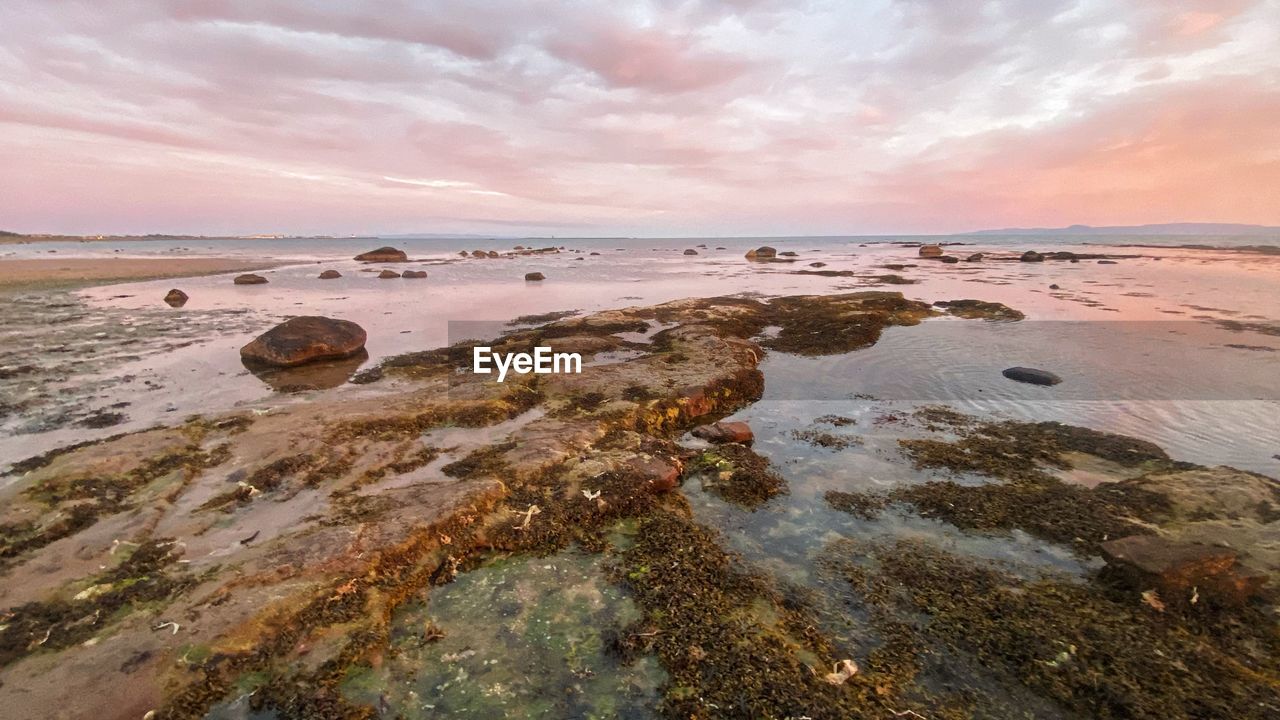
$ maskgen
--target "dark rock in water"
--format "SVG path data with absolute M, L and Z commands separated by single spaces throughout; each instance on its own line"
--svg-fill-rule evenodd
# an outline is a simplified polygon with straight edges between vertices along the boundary
M 721 422 L 695 427 L 692 432 L 694 436 L 713 443 L 728 443 L 751 444 L 754 438 L 753 432 L 747 423 L 738 421 Z
M 1004 370 L 1002 373 L 1005 377 L 1016 381 L 1033 384 L 1049 386 L 1056 385 L 1062 381 L 1060 377 L 1050 372 L 1040 369 L 1020 367 L 1014 367 Z
M 1239 607 L 1258 594 L 1268 579 L 1264 573 L 1241 565 L 1236 551 L 1230 548 L 1168 539 L 1155 535 L 1135 535 L 1101 543 L 1101 551 L 1108 564 L 1108 573 L 1128 582 L 1134 589 L 1145 591 L 1155 589 L 1161 603 L 1185 609 L 1198 603 L 1222 607 Z
M 1055 284 L 1051 284 L 1048 289 L 1054 290 L 1058 290 L 1060 289 L 1059 285 Z
M 458 252 L 458 255 L 462 257 L 468 257 L 469 254 L 468 251 L 463 250 Z
M 409 257 L 402 251 L 392 247 L 386 246 L 356 256 L 354 260 L 365 262 L 407 262 Z
M 944 255 L 938 258 L 942 263 L 949 264 L 954 264 L 959 263 L 959 259 L 956 257 L 948 255 Z
M 821 262 L 814 262 L 809 264 L 809 267 L 819 268 L 824 267 L 828 264 Z
M 748 251 L 745 256 L 748 259 L 771 259 L 777 257 L 777 252 L 775 248 L 768 246 L 762 246 L 756 249 Z
M 402 275 L 403 278 L 410 279 L 418 279 L 427 277 L 427 272 L 419 270 L 407 270 Z
M 487 253 L 482 250 L 474 250 L 471 252 L 471 256 L 477 258 L 483 258 L 487 257 Z
M 723 246 L 718 246 L 714 249 L 719 250 L 724 250 L 727 248 Z
M 1115 261 L 1109 260 L 1100 260 L 1096 263 L 1098 264 L 1102 264 L 1111 265 L 1119 264 Z
M 943 256 L 943 251 L 940 245 L 934 244 L 927 244 L 920 247 L 918 253 L 919 257 L 926 258 L 935 258 Z
M 1080 262 L 1079 258 L 1073 258 L 1069 260 L 1072 263 L 1078 263 Z
M 325 270 L 319 275 L 319 279 L 336 279 L 342 277 L 338 271 L 334 270 Z
M 968 256 L 965 260 L 968 262 L 981 262 L 984 257 L 983 253 L 975 253 Z
M 360 376 L 357 371 L 369 358 L 367 351 L 362 348 L 354 354 L 345 358 L 316 361 L 293 367 L 273 367 L 250 361 L 244 361 L 244 365 L 254 376 L 277 392 L 288 393 L 302 392 L 334 388 L 349 382 L 355 382 Z M 382 372 L 375 368 L 372 372 Z
M 797 257 L 798 253 L 791 251 L 780 252 L 778 256 L 789 257 Z
M 982 319 L 998 321 L 1017 321 L 1022 320 L 1026 317 L 1022 312 L 1001 303 L 982 301 L 970 299 L 947 301 L 936 301 L 934 305 L 946 309 L 947 314 L 968 319 Z
M 171 289 L 164 298 L 164 302 L 173 307 L 182 307 L 189 299 L 188 295 L 184 292 L 178 289 Z
M 695 256 L 699 254 L 696 250 L 692 249 L 687 249 L 682 253 L 687 256 Z
M 593 251 L 588 254 L 591 256 L 599 256 L 601 253 Z
M 269 281 L 265 277 L 255 274 L 250 273 L 248 274 L 243 274 L 236 277 L 233 282 L 237 285 L 246 285 L 265 284 Z
M 523 250 L 526 249 L 525 246 L 521 245 L 515 245 L 513 249 L 517 251 Z
M 1044 256 L 1040 253 L 1029 249 L 1028 251 L 1024 252 L 1020 258 L 1021 262 L 1044 262 Z
M 318 316 L 299 316 L 291 319 L 272 328 L 240 349 L 241 358 L 246 362 L 278 367 L 291 367 L 320 360 L 346 358 L 360 352 L 364 347 L 367 337 L 365 330 L 353 322 Z
M 524 279 L 527 281 L 541 281 L 545 280 L 544 274 L 540 272 L 531 272 L 525 274 Z
M 492 251 L 488 251 L 487 256 L 489 258 L 496 258 L 500 257 L 499 253 L 491 250 Z
M 377 277 L 380 279 L 389 279 L 400 278 L 401 274 L 397 272 L 390 270 L 382 270 Z

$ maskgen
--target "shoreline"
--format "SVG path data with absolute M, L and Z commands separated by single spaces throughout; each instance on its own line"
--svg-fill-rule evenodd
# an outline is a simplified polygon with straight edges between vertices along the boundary
M 0 293 L 74 288 L 84 286 L 213 275 L 271 269 L 287 264 L 283 262 L 249 261 L 233 258 L 113 258 L 105 259 L 71 258 L 8 259 L 0 260 Z

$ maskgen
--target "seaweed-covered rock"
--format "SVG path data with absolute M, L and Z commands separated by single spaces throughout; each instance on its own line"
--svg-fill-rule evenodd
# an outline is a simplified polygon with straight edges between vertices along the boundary
M 171 289 L 164 298 L 164 302 L 172 307 L 182 307 L 189 300 L 189 296 L 184 292 L 179 289 Z
M 750 444 L 754 438 L 753 432 L 747 423 L 739 421 L 732 422 L 718 422 L 711 424 L 698 426 L 691 432 L 694 436 L 712 443 L 731 443 Z
M 669 492 L 678 486 L 682 470 L 681 464 L 677 460 L 648 456 L 638 456 L 627 463 L 627 469 L 653 492 L 658 493 Z
M 1002 371 L 1002 376 L 1019 382 L 1047 386 L 1051 386 L 1061 383 L 1062 379 L 1054 373 L 1041 369 L 1022 367 L 1012 367 Z
M 1022 312 L 997 302 L 989 302 L 970 299 L 942 301 L 935 302 L 934 305 L 945 309 L 948 314 L 967 319 L 980 319 L 1010 321 L 1017 321 L 1026 318 Z
M 319 360 L 345 358 L 360 352 L 364 347 L 367 337 L 365 330 L 355 323 L 349 321 L 318 316 L 303 316 L 293 318 L 269 330 L 241 348 L 240 353 L 243 361 L 278 367 L 291 367 Z
M 920 247 L 918 253 L 919 257 L 924 258 L 937 258 L 943 256 L 943 251 L 941 246 L 936 244 L 927 244 Z
M 770 246 L 761 246 L 761 247 L 748 251 L 745 256 L 748 259 L 774 259 L 777 255 L 777 250 Z
M 363 262 L 408 262 L 407 254 L 398 249 L 389 246 L 385 246 L 380 248 L 355 256 L 355 260 Z
M 233 281 L 234 284 L 239 285 L 246 285 L 265 284 L 269 281 L 264 277 L 256 274 L 248 273 L 237 276 Z
M 1162 603 L 1186 607 L 1204 601 L 1220 606 L 1239 607 L 1260 592 L 1267 579 L 1266 574 L 1241 566 L 1236 551 L 1230 548 L 1199 543 L 1181 542 L 1154 535 L 1134 535 L 1101 543 L 1101 549 L 1111 574 L 1127 579 L 1138 590 L 1156 589 Z
M 319 279 L 336 279 L 342 277 L 338 271 L 330 269 L 324 271 L 319 275 Z

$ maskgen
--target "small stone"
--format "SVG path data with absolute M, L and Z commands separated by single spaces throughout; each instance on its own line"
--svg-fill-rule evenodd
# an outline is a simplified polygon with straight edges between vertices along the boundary
M 956 257 L 948 255 L 944 255 L 938 258 L 942 263 L 947 264 L 954 264 L 959 263 L 959 259 Z
M 692 249 L 687 249 L 682 253 L 687 256 L 695 256 L 699 254 L 696 250 Z
M 269 282 L 265 277 L 255 274 L 250 273 L 248 274 L 243 274 L 236 277 L 233 282 L 237 285 L 248 285 L 265 284 Z
M 380 279 L 389 279 L 400 278 L 401 274 L 397 272 L 390 270 L 382 270 L 377 277 Z
M 419 270 L 407 270 L 402 275 L 403 278 L 410 279 L 419 279 L 427 277 L 427 272 Z
M 1062 380 L 1059 376 L 1046 370 L 1022 367 L 1014 367 L 1004 370 L 1002 373 L 1006 378 L 1025 383 L 1047 386 L 1059 384 Z
M 545 280 L 544 274 L 540 272 L 529 272 L 531 273 L 526 273 L 524 277 L 525 281 L 533 282 L 534 281 L 541 281 Z
M 1058 290 L 1060 289 L 1059 285 L 1055 284 L 1051 284 L 1050 286 L 1049 284 L 1049 289 L 1054 290 Z
M 178 289 L 171 289 L 164 298 L 164 302 L 173 307 L 182 307 L 189 300 L 189 296 L 184 292 Z
M 976 253 L 969 255 L 966 259 L 967 262 L 981 262 L 984 257 L 983 253 Z

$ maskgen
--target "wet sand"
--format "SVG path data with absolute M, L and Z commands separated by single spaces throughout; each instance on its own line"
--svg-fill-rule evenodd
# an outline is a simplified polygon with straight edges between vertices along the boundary
M 82 258 L 12 259 L 0 260 L 0 292 L 24 291 L 172 278 L 190 277 L 261 270 L 279 266 L 277 262 L 255 261 L 233 258 L 196 257 L 154 258 L 108 257 L 104 258 Z

